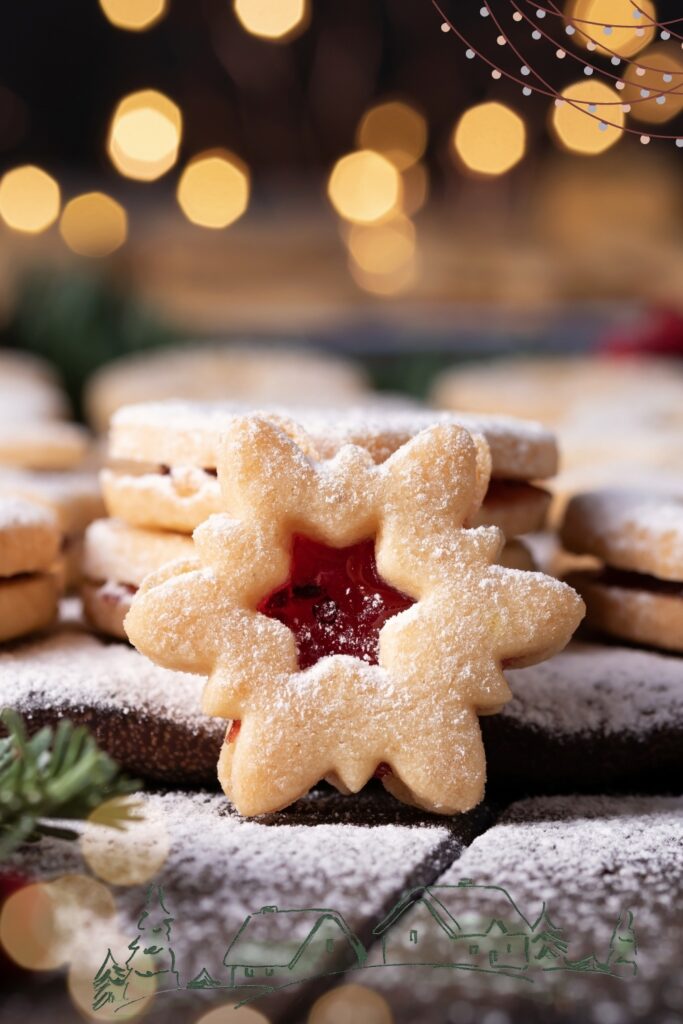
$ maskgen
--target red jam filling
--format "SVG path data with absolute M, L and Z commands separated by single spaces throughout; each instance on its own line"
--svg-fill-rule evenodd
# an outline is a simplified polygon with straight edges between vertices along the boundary
M 413 599 L 393 588 L 380 577 L 376 565 L 373 540 L 367 540 L 346 548 L 332 548 L 296 534 L 293 539 L 292 559 L 289 579 L 259 603 L 258 611 L 283 623 L 294 633 L 297 644 L 299 669 L 309 668 L 323 657 L 334 654 L 346 654 L 363 660 L 369 664 L 378 664 L 379 633 L 386 621 L 413 604 Z

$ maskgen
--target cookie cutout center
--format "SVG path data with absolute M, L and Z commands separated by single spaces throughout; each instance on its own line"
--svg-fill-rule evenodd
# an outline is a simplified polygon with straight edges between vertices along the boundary
M 414 604 L 413 599 L 395 589 L 380 577 L 376 564 L 374 543 L 372 539 L 344 548 L 333 548 L 296 534 L 293 539 L 292 558 L 289 579 L 259 603 L 258 611 L 281 622 L 291 630 L 296 638 L 299 669 L 309 668 L 323 657 L 335 654 L 350 655 L 371 664 L 378 664 L 379 633 L 386 621 Z

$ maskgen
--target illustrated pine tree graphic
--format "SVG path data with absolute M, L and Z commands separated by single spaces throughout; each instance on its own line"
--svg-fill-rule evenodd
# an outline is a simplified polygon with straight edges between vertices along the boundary
M 637 952 L 637 943 L 635 934 L 633 912 L 624 910 L 620 915 L 611 937 L 607 962 L 611 973 L 624 977 L 636 976 L 637 972 L 636 956 Z
M 565 957 L 568 949 L 568 944 L 563 938 L 562 930 L 554 925 L 545 909 L 539 920 L 534 927 L 534 934 L 531 942 L 533 951 L 532 956 L 534 960 L 556 960 Z
M 171 932 L 174 919 L 169 913 L 164 903 L 164 895 L 161 887 L 152 885 L 148 889 L 146 906 L 138 921 L 138 934 L 129 945 L 130 955 L 126 961 L 129 974 L 124 992 L 125 1000 L 141 999 L 152 994 L 158 989 L 164 989 L 180 986 L 180 980 L 176 965 L 175 953 L 171 944 Z
M 92 1007 L 95 1012 L 105 1006 L 124 1001 L 124 990 L 129 973 L 128 969 L 119 965 L 109 948 L 106 956 L 93 981 L 93 1000 Z

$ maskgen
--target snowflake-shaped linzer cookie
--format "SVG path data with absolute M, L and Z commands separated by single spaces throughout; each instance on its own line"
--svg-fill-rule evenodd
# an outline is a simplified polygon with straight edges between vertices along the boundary
M 317 461 L 277 425 L 254 416 L 236 419 L 222 441 L 218 472 L 226 514 L 213 515 L 194 532 L 197 561 L 175 563 L 147 578 L 133 602 L 125 624 L 132 642 L 161 665 L 209 676 L 203 699 L 205 712 L 232 720 L 219 760 L 219 780 L 240 813 L 254 815 L 284 808 L 324 777 L 344 792 L 357 792 L 374 774 L 401 800 L 444 815 L 467 810 L 483 798 L 485 759 L 477 715 L 497 712 L 511 695 L 501 667 L 527 665 L 548 657 L 565 645 L 583 615 L 583 603 L 570 587 L 541 574 L 507 569 L 495 564 L 504 541 L 497 527 L 465 528 L 487 489 L 490 462 L 486 443 L 453 423 L 425 429 L 378 466 L 367 451 L 349 444 L 331 460 Z

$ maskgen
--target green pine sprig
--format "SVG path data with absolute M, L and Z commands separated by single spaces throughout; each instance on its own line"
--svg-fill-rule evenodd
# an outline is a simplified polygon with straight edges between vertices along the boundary
M 102 803 L 115 797 L 123 797 L 139 790 L 142 784 L 121 774 L 118 766 L 97 744 L 94 738 L 84 726 L 76 726 L 68 720 L 61 720 L 56 728 L 44 727 L 29 738 L 24 721 L 16 711 L 6 708 L 0 715 L 0 722 L 8 734 L 0 740 L 0 861 L 22 843 L 36 841 L 46 834 L 74 840 L 80 832 L 54 822 L 70 819 L 83 821 Z M 131 805 L 121 801 L 114 813 L 107 813 L 106 824 L 123 828 L 126 820 L 134 820 Z

